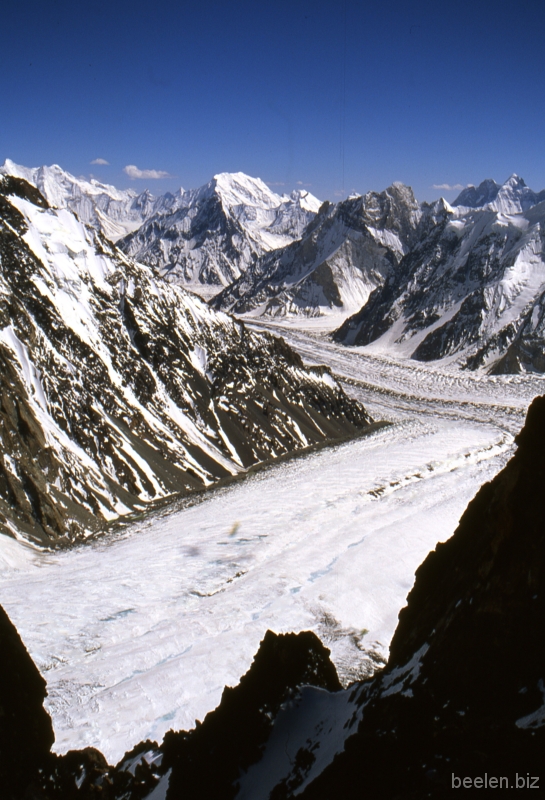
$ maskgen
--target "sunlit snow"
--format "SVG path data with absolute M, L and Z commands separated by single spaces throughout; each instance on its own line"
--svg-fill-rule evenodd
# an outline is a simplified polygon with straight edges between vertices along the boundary
M 53 718 L 58 752 L 93 744 L 113 762 L 142 738 L 160 739 L 168 729 L 190 728 L 219 702 L 224 684 L 235 685 L 248 667 L 267 628 L 280 632 L 313 629 L 326 641 L 344 681 L 369 666 L 369 653 L 385 655 L 417 567 L 436 543 L 449 537 L 477 488 L 499 470 L 512 451 L 512 434 L 521 427 L 528 399 L 539 392 L 544 380 L 529 376 L 501 379 L 442 373 L 423 365 L 401 364 L 321 342 L 293 331 L 285 331 L 308 360 L 329 362 L 353 393 L 365 401 L 375 415 L 394 420 L 395 424 L 355 441 L 274 466 L 181 509 L 151 517 L 124 532 L 68 552 L 45 554 L 3 538 L 0 544 L 1 583 L 0 598 L 48 683 L 48 708 Z

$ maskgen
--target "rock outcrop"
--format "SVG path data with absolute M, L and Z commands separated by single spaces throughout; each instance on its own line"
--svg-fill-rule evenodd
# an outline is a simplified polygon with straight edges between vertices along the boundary
M 15 628 L 0 606 L 0 787 L 3 800 L 20 800 L 24 795 L 23 789 L 38 779 L 38 770 L 46 761 L 54 739 L 51 721 L 42 704 L 46 696 L 46 684 L 31 659 Z

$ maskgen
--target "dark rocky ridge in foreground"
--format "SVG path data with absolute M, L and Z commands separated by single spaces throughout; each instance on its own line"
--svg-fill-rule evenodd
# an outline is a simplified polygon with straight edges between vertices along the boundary
M 45 725 L 36 752 L 17 747 L 7 767 L 15 790 L 7 798 L 142 800 L 160 785 L 168 800 L 227 800 L 236 796 L 277 800 L 297 796 L 307 800 L 329 800 L 333 797 L 401 800 L 450 797 L 453 779 L 485 781 L 505 779 L 515 788 L 517 779 L 537 788 L 532 797 L 544 797 L 543 755 L 545 746 L 545 656 L 541 641 L 545 624 L 545 507 L 541 499 L 545 480 L 545 400 L 544 396 L 532 402 L 523 431 L 517 436 L 518 452 L 492 482 L 483 486 L 464 514 L 453 537 L 430 554 L 418 570 L 415 583 L 399 621 L 386 668 L 371 679 L 341 690 L 326 652 L 313 634 L 266 636 L 249 672 L 235 689 L 225 689 L 220 706 L 190 733 L 168 733 L 160 748 L 154 743 L 142 743 L 115 768 L 109 768 L 97 752 L 89 750 L 61 757 L 43 756 L 51 741 Z M 1 717 L 2 734 L 24 742 L 24 732 L 34 721 Z M 22 657 L 19 645 L 0 628 L 2 661 Z M 42 721 L 43 684 L 35 680 L 31 688 L 33 716 Z M 5 704 L 6 683 L 0 682 L 0 704 Z M 276 735 L 287 719 L 288 736 Z M 321 718 L 304 710 L 322 708 Z M 296 691 L 304 684 L 321 688 Z M 27 654 L 25 669 L 33 671 Z
M 541 499 L 545 482 L 545 397 L 536 399 L 530 407 L 525 427 L 517 438 L 518 452 L 496 479 L 483 486 L 464 514 L 453 537 L 430 554 L 418 570 L 406 608 L 401 611 L 386 670 L 367 685 L 362 696 L 363 718 L 356 736 L 348 740 L 346 750 L 301 797 L 324 798 L 334 789 L 346 798 L 361 797 L 356 788 L 363 775 L 371 798 L 444 797 L 451 788 L 453 777 L 508 777 L 510 788 L 518 775 L 537 777 L 540 790 L 531 796 L 545 796 L 544 752 L 545 742 L 545 653 L 542 646 L 542 633 L 545 628 L 545 508 Z
M 46 684 L 33 663 L 16 630 L 0 606 L 0 778 L 1 796 L 7 800 L 23 796 L 22 789 L 38 764 L 45 760 L 54 741 L 51 721 L 42 704 L 46 695 Z
M 111 520 L 173 494 L 203 489 L 252 465 L 318 443 L 358 434 L 371 422 L 361 405 L 347 397 L 325 368 L 306 368 L 298 355 L 280 339 L 253 333 L 226 315 L 213 312 L 196 297 L 157 278 L 150 268 L 130 261 L 97 231 L 83 225 L 67 210 L 50 209 L 36 188 L 15 177 L 0 177 L 0 532 L 49 545 L 71 541 L 105 527 Z

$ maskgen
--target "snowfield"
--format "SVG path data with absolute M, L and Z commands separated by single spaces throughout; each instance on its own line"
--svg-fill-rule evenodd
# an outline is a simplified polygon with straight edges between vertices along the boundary
M 53 718 L 58 753 L 92 744 L 113 763 L 142 738 L 160 739 L 168 729 L 190 728 L 218 704 L 224 684 L 235 685 L 248 667 L 267 628 L 280 632 L 314 629 L 329 646 L 342 679 L 346 682 L 375 668 L 386 657 L 398 614 L 414 581 L 414 571 L 437 542 L 448 539 L 477 488 L 496 474 L 513 452 L 513 435 L 521 428 L 530 398 L 543 392 L 545 379 L 538 376 L 483 377 L 370 355 L 361 348 L 349 350 L 286 326 L 282 334 L 309 362 L 329 364 L 350 392 L 364 402 L 373 416 L 394 423 L 358 440 L 278 464 L 176 509 L 168 509 L 118 533 L 67 552 L 43 553 L 6 538 L 0 538 L 0 599 L 49 685 L 47 707 Z

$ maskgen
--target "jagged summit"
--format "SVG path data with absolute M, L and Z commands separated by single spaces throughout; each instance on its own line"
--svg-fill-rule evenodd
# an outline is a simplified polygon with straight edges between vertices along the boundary
M 304 316 L 345 316 L 360 307 L 407 251 L 422 213 L 410 187 L 397 183 L 383 191 L 352 196 L 338 204 L 323 203 L 316 216 L 303 233 L 301 239 L 261 257 L 240 277 L 218 295 L 214 302 L 215 307 L 234 312 L 277 317 Z
M 460 193 L 452 204 L 453 207 L 461 207 L 477 209 L 487 209 L 506 214 L 519 214 L 545 199 L 545 190 L 537 194 L 527 186 L 524 180 L 514 172 L 501 186 L 492 179 L 486 179 L 477 187 L 470 185 Z
M 123 240 L 120 244 L 126 253 L 154 267 L 171 281 L 195 287 L 205 285 L 226 286 L 242 274 L 263 254 L 287 245 L 300 237 L 303 231 L 319 210 L 321 203 L 309 193 L 295 191 L 289 196 L 275 194 L 261 179 L 238 173 L 220 173 L 204 186 L 184 193 L 177 207 L 170 212 L 153 214 L 140 229 Z
M 497 195 L 500 187 L 493 179 L 484 179 L 477 188 L 473 185 L 468 185 L 457 197 L 451 204 L 453 207 L 462 206 L 472 208 L 479 208 L 484 206 L 488 203 L 493 201 Z
M 398 266 L 376 290 L 357 313 L 346 319 L 333 336 L 348 345 L 369 345 L 376 352 L 424 361 L 448 360 L 453 364 L 474 369 L 482 367 L 495 372 L 545 371 L 544 305 L 545 301 L 545 253 L 541 233 L 545 212 L 545 192 L 534 193 L 518 175 L 514 174 L 501 186 L 490 179 L 465 189 L 451 205 L 441 198 L 433 203 L 423 205 L 410 247 L 403 255 Z

